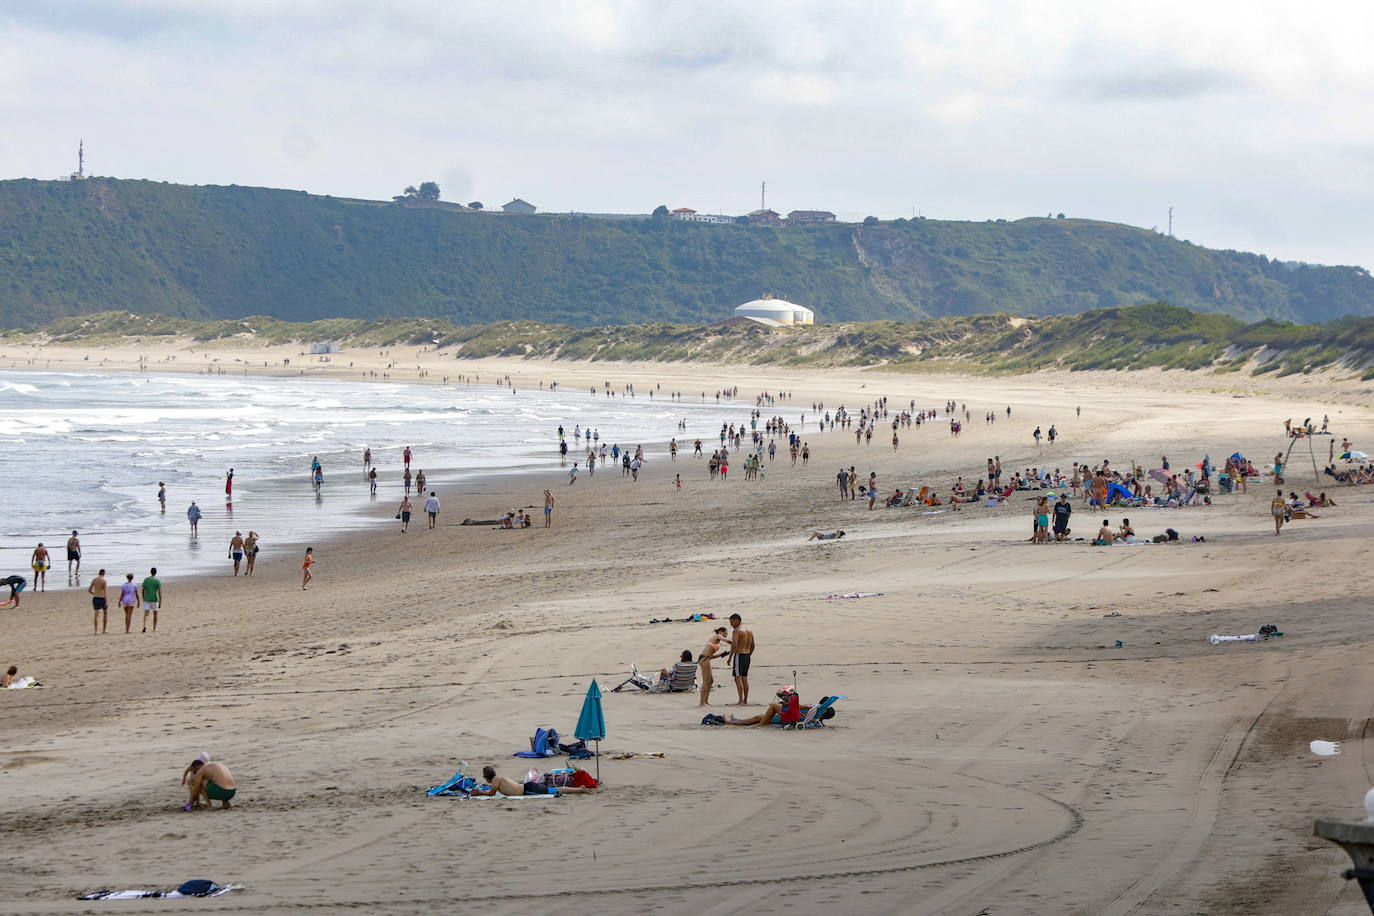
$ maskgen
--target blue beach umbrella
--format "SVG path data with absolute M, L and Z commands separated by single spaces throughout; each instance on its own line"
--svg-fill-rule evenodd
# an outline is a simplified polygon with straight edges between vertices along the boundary
M 599 765 L 599 741 L 605 737 L 606 730 L 601 691 L 595 679 L 592 679 L 574 732 L 576 738 L 586 741 L 596 742 L 597 771 L 596 776 L 600 782 Z

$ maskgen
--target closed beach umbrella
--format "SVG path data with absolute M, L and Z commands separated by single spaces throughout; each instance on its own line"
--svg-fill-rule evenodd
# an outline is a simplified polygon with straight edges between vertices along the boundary
M 595 679 L 593 679 L 586 694 L 581 712 L 574 733 L 576 738 L 586 741 L 592 741 L 596 743 L 597 770 L 596 777 L 600 782 L 599 765 L 599 741 L 605 737 L 606 730 L 601 691 Z

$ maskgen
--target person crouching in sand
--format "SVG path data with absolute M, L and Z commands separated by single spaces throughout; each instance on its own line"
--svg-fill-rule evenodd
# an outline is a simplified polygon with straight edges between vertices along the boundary
M 224 764 L 216 762 L 205 762 L 199 758 L 192 761 L 189 767 L 190 798 L 184 810 L 190 811 L 201 806 L 199 800 L 203 798 L 208 809 L 213 801 L 221 801 L 223 811 L 231 808 L 230 800 L 236 795 L 236 784 L 232 775 Z

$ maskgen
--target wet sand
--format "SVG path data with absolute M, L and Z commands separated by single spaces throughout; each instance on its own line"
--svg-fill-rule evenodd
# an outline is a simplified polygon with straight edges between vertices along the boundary
M 299 557 L 272 555 L 252 581 L 222 576 L 171 582 L 158 635 L 90 635 L 89 605 L 78 592 L 31 596 L 4 616 L 7 659 L 46 688 L 0 693 L 0 791 L 8 824 L 0 866 L 0 910 L 34 912 L 161 912 L 166 902 L 76 903 L 72 896 L 104 887 L 172 886 L 192 876 L 245 883 L 245 889 L 202 905 L 218 910 L 338 909 L 531 913 L 580 898 L 607 912 L 1096 913 L 1363 913 L 1359 892 L 1340 879 L 1345 854 L 1310 836 L 1313 817 L 1357 813 L 1370 780 L 1362 738 L 1370 712 L 1368 588 L 1362 575 L 1374 488 L 1330 489 L 1340 505 L 1273 536 L 1265 484 L 1202 509 L 1124 511 L 1146 537 L 1169 527 L 1207 542 L 1108 548 L 1028 544 L 1031 502 L 949 511 L 876 509 L 834 498 L 838 466 L 877 471 L 880 489 L 974 477 L 993 453 L 1010 469 L 1041 463 L 1220 459 L 1238 448 L 1261 464 L 1283 445 L 1282 418 L 1331 413 L 1335 434 L 1374 444 L 1374 421 L 1360 384 L 1155 373 L 1004 378 L 782 373 L 728 367 L 521 366 L 569 379 L 655 379 L 699 389 L 711 380 L 795 391 L 795 401 L 771 410 L 792 419 L 819 396 L 830 405 L 875 397 L 966 400 L 975 418 L 955 440 L 943 429 L 902 430 L 900 451 L 808 427 L 809 468 L 775 462 L 762 482 L 708 483 L 703 460 L 653 458 L 636 485 L 612 469 L 568 487 L 564 473 L 477 481 L 445 496 L 439 529 L 383 530 L 318 546 L 315 587 L 301 591 Z M 757 633 L 751 715 L 782 685 L 797 683 L 804 702 L 844 693 L 831 727 L 807 732 L 703 727 L 695 696 L 609 693 L 634 663 L 648 671 L 702 647 L 714 623 L 646 623 L 703 612 L 741 613 Z M 464 760 L 519 777 L 532 762 L 511 757 L 542 724 L 570 733 L 592 676 L 607 690 L 602 793 L 556 800 L 468 801 L 424 797 Z M 202 749 L 231 766 L 240 787 L 233 812 L 181 812 L 180 770 Z M 456 523 L 539 501 L 544 485 L 558 498 L 554 529 L 505 532 Z M 1269 643 L 1209 645 L 1206 635 L 1253 632 L 1267 622 L 1288 634 Z M 1053 422 L 1064 436 L 1038 459 L 1029 430 Z M 735 692 L 717 663 L 715 710 L 729 715 Z M 1317 759 L 1305 747 L 1314 738 L 1345 741 L 1341 757 Z M 847 529 L 844 542 L 806 542 L 813 528 Z M 1076 507 L 1074 533 L 1089 536 L 1100 519 Z M 1015 414 L 987 427 L 981 413 L 1011 403 Z M 618 752 L 664 752 L 664 758 L 609 759 Z M 882 592 L 878 598 L 825 600 L 848 591 Z M 1311 485 L 1295 460 L 1292 485 Z

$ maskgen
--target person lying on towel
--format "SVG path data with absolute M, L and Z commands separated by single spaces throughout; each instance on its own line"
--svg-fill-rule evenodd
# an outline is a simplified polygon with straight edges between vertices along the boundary
M 497 775 L 494 767 L 488 765 L 483 768 L 483 777 L 488 784 L 487 788 L 474 788 L 470 794 L 474 796 L 489 796 L 502 795 L 515 797 L 531 795 L 589 794 L 596 789 L 588 787 L 555 787 L 536 782 L 520 783 L 511 778 Z

